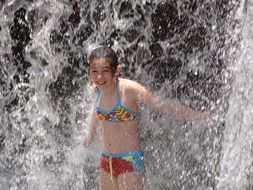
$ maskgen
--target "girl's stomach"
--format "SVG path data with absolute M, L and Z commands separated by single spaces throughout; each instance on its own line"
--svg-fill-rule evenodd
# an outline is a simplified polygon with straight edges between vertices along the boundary
M 115 153 L 119 153 L 132 151 L 140 149 L 141 139 L 140 141 L 138 126 L 139 128 L 139 122 L 136 122 L 133 121 L 129 122 L 119 122 L 115 123 L 109 122 L 103 122 L 102 125 L 102 148 L 108 152 Z

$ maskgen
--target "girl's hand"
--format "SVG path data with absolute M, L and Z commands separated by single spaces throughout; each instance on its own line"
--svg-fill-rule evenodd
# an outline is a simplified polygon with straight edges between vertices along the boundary
M 201 116 L 198 120 L 201 122 L 207 123 L 216 121 L 216 118 L 218 113 L 218 109 L 217 108 L 213 108 L 208 111 L 203 113 L 202 114 Z

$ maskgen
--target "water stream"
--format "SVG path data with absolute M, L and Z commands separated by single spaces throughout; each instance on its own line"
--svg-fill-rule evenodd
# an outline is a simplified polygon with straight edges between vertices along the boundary
M 249 1 L 246 8 L 244 6 L 244 10 L 238 10 L 238 19 L 242 19 L 240 30 L 241 42 L 235 58 L 236 64 L 231 69 L 234 74 L 234 79 L 232 85 L 232 91 L 229 102 L 229 107 L 226 118 L 226 127 L 224 133 L 223 150 L 222 152 L 223 156 L 220 163 L 221 168 L 220 172 L 218 189 L 252 189 L 252 138 L 253 140 L 252 131 L 252 97 L 252 51 L 253 37 L 252 22 L 253 14 L 252 16 L 253 6 L 252 1 Z

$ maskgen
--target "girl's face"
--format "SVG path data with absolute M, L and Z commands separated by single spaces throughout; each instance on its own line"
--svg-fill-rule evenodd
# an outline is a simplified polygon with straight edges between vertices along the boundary
M 99 59 L 96 59 L 91 62 L 90 65 L 89 71 L 91 82 L 96 85 L 99 89 L 106 89 L 114 84 L 116 78 L 117 70 L 114 76 L 112 75 L 112 71 L 109 64 L 106 59 L 102 58 Z

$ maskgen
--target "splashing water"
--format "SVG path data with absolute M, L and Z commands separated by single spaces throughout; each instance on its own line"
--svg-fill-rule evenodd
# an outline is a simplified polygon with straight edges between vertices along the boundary
M 120 64 L 124 67 L 124 76 L 138 81 L 148 86 L 162 98 L 172 98 L 199 111 L 207 110 L 214 105 L 220 105 L 221 118 L 227 112 L 226 122 L 221 119 L 215 126 L 202 126 L 177 120 L 144 108 L 140 131 L 145 151 L 146 176 L 145 189 L 213 189 L 246 188 L 250 179 L 251 125 L 251 73 L 250 62 L 252 34 L 250 27 L 252 5 L 248 1 L 247 14 L 235 18 L 234 13 L 241 9 L 246 3 L 211 1 L 191 2 L 182 0 L 174 2 L 145 0 L 117 1 L 90 0 L 86 1 L 49 0 L 43 1 L 9 0 L 0 2 L 0 32 L 1 36 L 0 63 L 0 190 L 31 189 L 45 190 L 70 189 L 98 189 L 100 136 L 89 149 L 82 148 L 82 139 L 88 127 L 88 115 L 91 104 L 90 90 L 87 72 L 87 57 L 92 49 L 100 44 L 109 44 L 118 52 Z M 243 28 L 241 41 L 237 39 L 238 28 Z M 234 58 L 238 53 L 236 47 L 242 43 L 239 58 Z M 238 167 L 241 159 L 244 167 Z M 227 100 L 231 93 L 231 100 Z M 244 74 L 238 74 L 241 70 Z M 240 172 L 234 173 L 240 168 Z
M 251 63 L 252 59 L 253 29 L 252 31 L 253 5 L 252 1 L 249 1 L 243 13 L 242 9 L 238 11 L 239 19 L 243 19 L 241 30 L 241 39 L 240 50 L 236 59 L 236 64 L 232 69 L 235 76 L 231 96 L 229 103 L 229 107 L 226 119 L 226 128 L 224 132 L 223 152 L 223 156 L 220 163 L 221 170 L 219 178 L 218 189 L 252 189 L 252 141 L 253 137 L 252 130 L 252 111 L 253 109 L 251 100 L 253 95 L 252 92 L 252 68 Z

